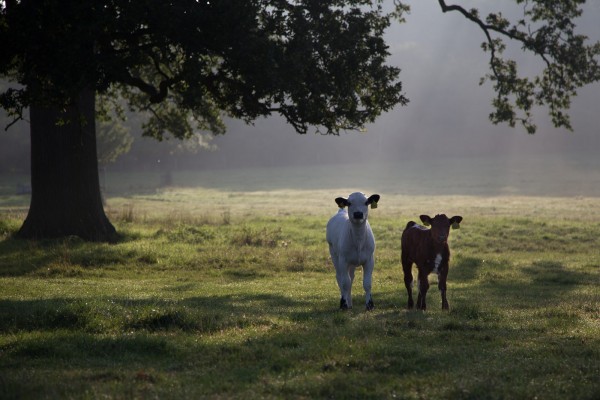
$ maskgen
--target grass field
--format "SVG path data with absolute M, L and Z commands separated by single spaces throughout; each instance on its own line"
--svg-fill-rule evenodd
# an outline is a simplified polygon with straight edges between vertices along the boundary
M 354 310 L 338 311 L 339 294 L 323 234 L 327 218 L 336 211 L 333 197 L 350 194 L 347 189 L 262 187 L 252 191 L 207 185 L 203 188 L 174 188 L 108 196 L 107 212 L 123 238 L 115 245 L 86 243 L 76 238 L 34 242 L 15 240 L 11 236 L 21 224 L 26 206 L 20 197 L 3 196 L 0 204 L 0 398 L 302 398 L 589 399 L 600 397 L 600 197 L 572 197 L 452 195 L 424 196 L 379 190 L 381 201 L 369 216 L 377 241 L 373 291 L 376 310 L 364 312 L 360 273 L 354 285 Z M 432 284 L 427 312 L 407 311 L 399 257 L 401 227 L 421 213 L 463 215 L 462 228 L 451 232 L 452 256 L 448 288 L 449 312 L 442 312 L 439 293 Z

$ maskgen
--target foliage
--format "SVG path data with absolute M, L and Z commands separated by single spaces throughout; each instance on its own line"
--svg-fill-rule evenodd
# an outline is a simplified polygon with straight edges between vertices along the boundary
M 482 45 L 483 50 L 490 53 L 490 72 L 481 82 L 492 81 L 496 96 L 492 101 L 495 111 L 490 114 L 490 118 L 493 123 L 508 122 L 512 128 L 519 121 L 530 134 L 536 132 L 536 126 L 532 121 L 532 110 L 534 106 L 547 106 L 554 126 L 572 129 L 567 111 L 570 106 L 572 97 L 576 95 L 579 88 L 588 84 L 600 81 L 600 41 L 588 44 L 587 37 L 575 32 L 576 25 L 575 21 L 582 13 L 581 7 L 586 0 L 516 0 L 523 8 L 523 19 L 511 23 L 502 13 L 490 13 L 484 18 L 480 16 L 478 9 L 467 10 L 457 5 L 448 6 L 444 0 L 438 0 L 443 12 L 457 11 L 475 23 L 483 30 L 486 40 Z M 503 53 L 507 46 L 505 39 L 516 42 L 521 45 L 522 50 L 533 54 L 544 63 L 543 72 L 532 78 L 520 75 L 515 60 L 503 58 Z M 523 115 L 518 115 L 516 110 L 520 111 Z
M 0 72 L 26 87 L 14 86 L 2 92 L 0 103 L 17 118 L 21 118 L 25 107 L 35 102 L 66 103 L 85 87 L 92 86 L 99 92 L 127 98 L 131 108 L 148 117 L 144 126 L 146 135 L 160 139 L 168 132 L 179 138 L 189 137 L 200 131 L 224 133 L 222 113 L 250 122 L 261 116 L 279 112 L 301 133 L 307 132 L 309 125 L 333 134 L 346 129 L 358 129 L 397 104 L 406 104 L 398 78 L 399 69 L 383 65 L 388 52 L 381 35 L 392 17 L 402 22 L 410 7 L 397 0 L 391 14 L 383 14 L 381 0 L 320 1 L 308 0 L 289 2 L 274 0 L 201 2 L 176 1 L 167 3 L 114 1 L 96 2 L 93 7 L 80 3 L 16 1 L 0 2 L 0 41 L 5 44 L 0 64 Z M 555 126 L 571 129 L 568 109 L 579 88 L 600 80 L 600 42 L 592 43 L 574 30 L 585 0 L 515 0 L 523 9 L 523 19 L 511 22 L 499 11 L 483 17 L 476 8 L 470 10 L 438 0 L 443 12 L 458 12 L 481 27 L 486 40 L 481 46 L 490 56 L 490 72 L 481 81 L 491 81 L 496 93 L 490 118 L 493 123 L 507 122 L 512 127 L 519 121 L 530 134 L 536 131 L 531 110 L 536 106 L 546 106 Z M 536 77 L 521 76 L 516 61 L 502 57 L 508 40 L 519 44 L 522 50 L 538 57 L 544 65 L 543 71 Z
M 211 143 L 212 135 L 196 132 L 181 140 L 168 140 L 158 143 L 154 140 L 143 136 L 143 116 L 135 113 L 125 111 L 123 107 L 123 99 L 118 97 L 111 97 L 107 95 L 97 96 L 96 114 L 98 161 L 102 166 L 114 162 L 120 157 L 127 154 L 131 159 L 135 160 L 136 166 L 143 168 L 142 160 L 150 160 L 165 159 L 172 156 L 179 157 L 183 154 L 195 154 L 203 150 L 215 150 L 216 146 Z
M 370 217 L 378 245 L 373 290 L 376 310 L 366 313 L 360 306 L 347 312 L 338 311 L 338 292 L 324 237 L 324 225 L 334 204 L 298 206 L 299 193 L 251 194 L 228 197 L 236 208 L 230 221 L 214 211 L 216 199 L 229 195 L 198 190 L 194 193 L 166 193 L 152 197 L 153 208 L 143 211 L 132 208 L 121 218 L 117 209 L 112 217 L 122 233 L 122 241 L 113 245 L 84 242 L 76 238 L 32 242 L 11 239 L 19 220 L 2 213 L 0 231 L 9 231 L 0 243 L 0 389 L 6 398 L 151 398 L 458 398 L 527 398 L 564 399 L 597 398 L 600 393 L 597 377 L 600 370 L 600 298 L 597 288 L 600 270 L 595 240 L 600 234 L 600 205 L 595 198 L 581 210 L 564 199 L 525 198 L 517 207 L 512 199 L 498 199 L 492 216 L 487 197 L 455 197 L 415 198 L 413 203 L 390 195 Z M 440 298 L 434 289 L 431 293 L 432 308 L 425 313 L 404 310 L 406 298 L 399 263 L 399 237 L 402 226 L 423 207 L 434 208 L 457 207 L 465 218 L 460 230 L 451 232 L 452 256 L 449 285 L 450 313 L 433 306 Z M 355 286 L 355 304 L 362 303 L 361 275 L 358 271 Z M 555 206 L 577 209 L 562 219 Z M 214 209 L 191 211 L 200 202 L 210 202 Z M 259 207 L 266 198 L 273 202 L 263 209 Z M 402 204 L 404 209 L 388 209 L 392 204 Z M 289 203 L 296 205 L 291 215 Z
M 24 108 L 32 104 L 69 104 L 83 89 L 92 88 L 100 94 L 121 95 L 132 109 L 150 115 L 144 127 L 146 135 L 161 139 L 167 131 L 177 138 L 188 138 L 198 131 L 223 132 L 222 113 L 250 122 L 261 116 L 279 113 L 301 133 L 307 132 L 309 126 L 321 127 L 327 133 L 360 128 L 381 113 L 407 101 L 401 93 L 401 84 L 397 80 L 399 69 L 384 65 L 388 51 L 382 36 L 390 21 L 390 16 L 383 13 L 380 0 L 321 1 L 307 0 L 290 2 L 275 0 L 197 2 L 182 0 L 168 2 L 142 1 L 109 1 L 86 3 L 52 0 L 41 3 L 32 1 L 9 1 L 0 3 L 0 41 L 5 44 L 0 62 L 0 74 L 9 75 L 22 86 L 11 87 L 0 96 L 0 104 L 18 118 L 22 117 Z
M 103 96 L 97 96 L 96 126 L 98 163 L 106 165 L 115 161 L 120 156 L 129 152 L 134 139 L 130 133 L 130 128 L 122 123 L 125 121 L 125 116 L 120 106 L 118 105 L 109 108 L 107 104 L 111 101 Z

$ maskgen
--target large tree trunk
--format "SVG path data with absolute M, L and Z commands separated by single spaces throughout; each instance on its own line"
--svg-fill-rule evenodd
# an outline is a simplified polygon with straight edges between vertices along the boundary
M 53 238 L 74 235 L 90 241 L 113 241 L 117 238 L 115 229 L 106 216 L 102 204 L 99 182 L 96 146 L 95 119 L 95 94 L 92 90 L 82 91 L 75 104 L 66 108 L 31 106 L 30 110 L 31 132 L 31 175 L 32 197 L 28 215 L 18 233 L 19 237 L 32 239 Z

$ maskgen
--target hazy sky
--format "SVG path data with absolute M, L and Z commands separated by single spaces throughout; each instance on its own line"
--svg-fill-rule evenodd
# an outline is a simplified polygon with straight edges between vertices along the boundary
M 405 25 L 396 23 L 388 30 L 387 38 L 392 54 L 388 62 L 402 69 L 400 76 L 409 104 L 382 115 L 364 134 L 353 132 L 336 137 L 326 137 L 314 134 L 298 135 L 280 118 L 261 119 L 251 127 L 237 121 L 230 121 L 227 135 L 213 140 L 220 150 L 212 154 L 201 154 L 207 161 L 221 165 L 273 165 L 307 163 L 326 163 L 355 158 L 360 161 L 393 160 L 399 158 L 419 158 L 443 155 L 454 156 L 473 156 L 539 154 L 551 154 L 558 157 L 571 157 L 575 151 L 597 152 L 600 147 L 600 84 L 584 88 L 573 102 L 571 113 L 574 132 L 553 128 L 544 108 L 535 111 L 538 133 L 529 136 L 521 126 L 513 129 L 505 125 L 493 126 L 488 119 L 493 93 L 490 85 L 479 86 L 479 80 L 488 70 L 488 55 L 479 47 L 484 38 L 483 33 L 477 26 L 456 13 L 443 14 L 436 0 L 415 0 L 407 2 L 412 6 Z M 577 27 L 593 39 L 600 41 L 600 1 L 591 1 Z M 503 7 L 506 13 L 519 16 L 520 7 L 511 6 L 512 0 L 448 2 L 462 5 L 466 8 L 479 7 L 483 14 Z M 516 56 L 523 70 L 535 71 L 539 64 L 534 58 L 526 57 L 517 49 L 506 53 Z

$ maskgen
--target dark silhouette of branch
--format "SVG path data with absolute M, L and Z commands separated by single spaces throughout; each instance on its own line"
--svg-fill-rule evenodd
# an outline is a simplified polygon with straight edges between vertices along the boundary
M 524 18 L 513 24 L 500 13 L 491 13 L 482 19 L 477 8 L 468 10 L 459 5 L 448 5 L 445 0 L 437 0 L 443 13 L 457 12 L 480 27 L 487 39 L 482 44 L 483 49 L 490 52 L 489 64 L 491 72 L 482 79 L 482 83 L 488 79 L 493 82 L 496 95 L 493 104 L 495 111 L 489 116 L 493 123 L 508 122 L 510 126 L 514 126 L 516 121 L 521 122 L 529 133 L 534 133 L 537 127 L 531 123 L 531 110 L 534 105 L 546 105 L 555 126 L 572 130 L 569 117 L 565 110 L 569 108 L 571 97 L 576 95 L 576 90 L 580 87 L 600 80 L 600 67 L 597 62 L 600 51 L 600 43 L 586 43 L 587 37 L 575 34 L 573 20 L 581 15 L 580 4 L 559 1 L 549 2 L 538 0 L 525 3 Z M 502 54 L 506 47 L 503 37 L 520 43 L 523 51 L 531 52 L 545 63 L 544 72 L 533 78 L 520 76 L 517 72 L 517 63 L 513 60 L 503 58 Z M 534 22 L 544 24 L 534 31 L 527 25 L 526 18 Z M 515 109 L 520 109 L 524 114 L 524 118 L 516 116 Z

